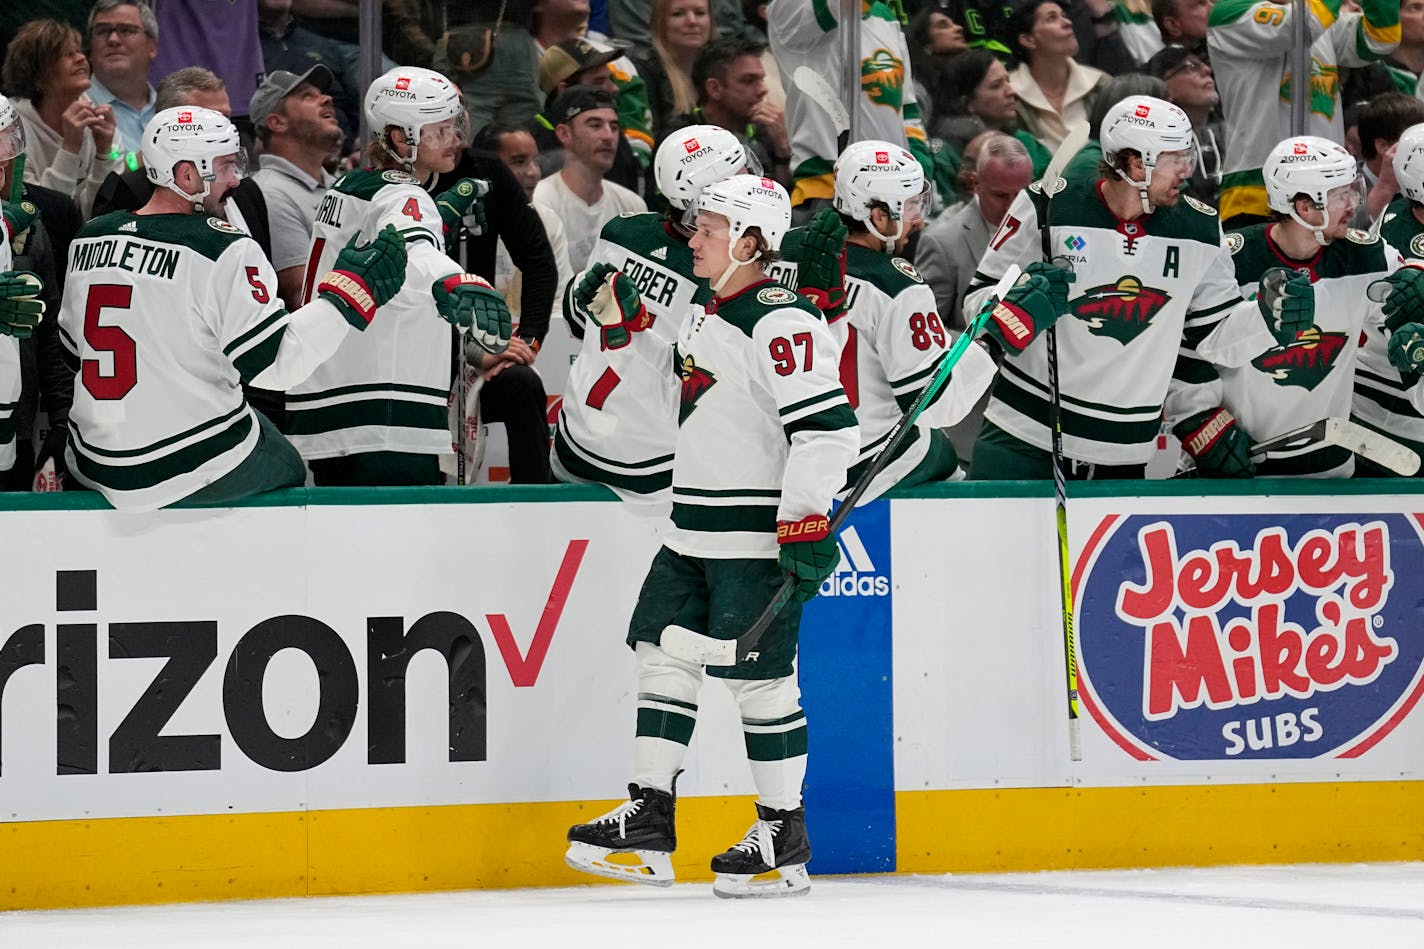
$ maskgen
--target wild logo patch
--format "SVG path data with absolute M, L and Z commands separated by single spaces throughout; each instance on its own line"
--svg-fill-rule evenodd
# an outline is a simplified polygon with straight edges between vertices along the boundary
M 697 402 L 716 384 L 717 378 L 712 372 L 696 365 L 692 356 L 688 355 L 683 358 L 680 374 L 682 379 L 680 393 L 679 424 L 686 420 L 696 406 Z
M 759 291 L 756 298 L 761 303 L 772 306 L 784 306 L 792 303 L 799 299 L 797 295 L 784 287 L 776 286 L 765 288 Z
M 1151 325 L 1153 319 L 1171 299 L 1166 292 L 1144 285 L 1136 277 L 1126 275 L 1113 284 L 1106 284 L 1091 288 L 1070 303 L 1070 308 L 1094 335 L 1112 338 L 1125 344 L 1134 340 Z
M 1414 235 L 1410 240 L 1409 250 L 1412 257 L 1424 257 L 1424 233 Z
M 1322 332 L 1316 326 L 1301 332 L 1287 347 L 1274 349 L 1252 360 L 1252 364 L 1260 371 L 1268 375 L 1279 385 L 1300 387 L 1312 392 L 1331 372 L 1348 340 L 1347 334 L 1334 332 Z
M 904 275 L 917 283 L 924 283 L 923 278 L 909 261 L 899 257 L 893 257 L 890 262 L 893 267 Z
M 877 49 L 861 62 L 861 88 L 868 99 L 875 104 L 891 108 L 898 112 L 902 109 L 904 94 L 904 63 L 883 47 Z
M 382 172 L 381 178 L 388 183 L 401 184 L 413 184 L 417 183 L 416 179 L 408 173 L 400 170 L 389 170 Z

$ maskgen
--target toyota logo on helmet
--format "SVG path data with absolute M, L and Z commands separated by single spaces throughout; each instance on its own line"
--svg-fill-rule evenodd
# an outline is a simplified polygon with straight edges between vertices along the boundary
M 396 79 L 394 86 L 396 90 L 407 91 L 409 90 L 411 80 L 407 77 L 401 77 Z
M 696 138 L 692 138 L 685 142 L 684 145 L 685 151 L 690 154 L 698 150 L 700 146 Z

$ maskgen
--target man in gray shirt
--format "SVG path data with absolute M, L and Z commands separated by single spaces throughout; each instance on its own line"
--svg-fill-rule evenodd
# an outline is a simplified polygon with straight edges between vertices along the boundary
M 311 235 L 320 201 L 335 180 L 324 166 L 340 149 L 343 134 L 329 93 L 335 77 L 325 65 L 318 64 L 300 75 L 285 71 L 271 72 L 252 96 L 249 114 L 261 144 L 258 170 L 253 176 L 266 198 L 272 239 L 272 262 L 278 277 L 278 294 L 291 310 L 301 305 Z

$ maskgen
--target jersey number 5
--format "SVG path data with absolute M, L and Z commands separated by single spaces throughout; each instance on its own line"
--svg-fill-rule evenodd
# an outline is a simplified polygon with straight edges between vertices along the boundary
M 120 285 L 96 285 L 90 288 L 85 307 L 83 334 L 88 347 L 96 353 L 110 353 L 112 361 L 112 371 L 105 375 L 100 359 L 84 359 L 81 365 L 81 380 L 86 390 L 97 400 L 110 401 L 122 399 L 136 384 L 136 351 L 134 339 L 120 327 L 99 325 L 100 314 L 103 309 L 129 309 L 131 305 L 132 287 Z
M 783 337 L 774 338 L 769 345 L 769 352 L 775 363 L 774 370 L 781 376 L 789 375 L 798 370 L 793 344 L 803 350 L 803 363 L 800 368 L 807 371 L 812 369 L 813 334 L 807 332 L 793 334 L 790 341 Z

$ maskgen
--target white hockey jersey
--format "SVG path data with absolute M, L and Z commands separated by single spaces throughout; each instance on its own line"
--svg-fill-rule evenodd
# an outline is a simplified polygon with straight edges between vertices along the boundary
M 256 242 L 223 220 L 190 214 L 139 215 L 118 211 L 87 223 L 72 244 L 59 324 L 62 343 L 81 360 L 70 418 L 69 470 L 82 483 L 98 490 L 118 509 L 151 510 L 182 499 L 235 469 L 257 445 L 259 425 L 241 390 L 240 381 L 281 391 L 305 378 L 345 340 L 351 327 L 335 306 L 321 299 L 289 314 L 276 294 L 276 274 Z
M 775 558 L 778 554 L 776 523 L 827 513 L 860 444 L 856 421 L 839 382 L 837 344 L 818 311 L 802 297 L 768 279 L 716 303 L 684 328 L 676 348 L 682 377 L 673 481 L 672 527 L 663 541 L 667 547 L 686 556 L 713 558 Z
M 1366 295 L 1367 286 L 1394 271 L 1402 262 L 1393 247 L 1360 231 L 1322 247 L 1310 261 L 1291 260 L 1270 238 L 1270 224 L 1258 224 L 1226 235 L 1243 297 L 1255 298 L 1261 277 L 1273 267 L 1284 267 L 1308 274 L 1315 292 L 1315 324 L 1287 346 L 1278 345 L 1255 306 L 1240 306 L 1198 345 L 1198 353 L 1218 366 L 1221 401 L 1253 441 L 1266 440 L 1328 417 L 1348 417 L 1352 401 L 1357 353 L 1364 338 L 1384 335 L 1380 304 L 1371 302 Z M 1350 477 L 1354 470 L 1354 455 L 1339 446 L 1310 445 L 1300 450 L 1273 456 L 1257 464 L 1258 476 Z
M 452 374 L 452 329 L 436 312 L 431 290 L 435 282 L 461 270 L 444 252 L 443 224 L 432 197 L 403 171 L 356 171 L 343 176 L 322 200 L 314 227 L 303 297 L 310 300 L 315 278 L 330 269 L 340 251 L 352 237 L 367 243 L 388 223 L 405 236 L 409 254 L 405 282 L 398 294 L 382 306 L 366 332 L 349 336 L 334 355 L 302 384 L 288 391 L 286 405 L 289 437 L 305 459 L 318 459 L 381 451 L 421 454 L 451 454 L 447 408 Z
M 1408 444 L 1415 452 L 1424 452 L 1424 385 L 1406 383 L 1388 359 L 1388 333 L 1369 333 L 1359 351 L 1353 403 L 1354 419 Z M 1413 214 L 1408 199 L 1401 198 L 1388 209 L 1380 234 L 1388 243 L 1410 258 L 1424 258 L 1424 228 Z
M 18 338 L 0 334 L 0 473 L 8 472 L 15 464 L 17 456 L 16 429 L 14 415 L 21 395 L 22 383 Z M 11 242 L 12 236 L 6 223 L 0 221 L 0 272 L 9 271 L 13 265 Z
M 1194 348 L 1241 299 L 1215 211 L 1191 198 L 1132 221 L 1121 220 L 1105 205 L 1095 177 L 1071 181 L 1052 199 L 1048 233 L 1053 255 L 1071 260 L 1077 280 L 1070 287 L 1070 312 L 1056 323 L 1064 455 L 1072 460 L 1118 466 L 1145 464 L 1152 456 L 1170 386 L 1174 396 L 1169 422 L 1215 405 L 1213 392 L 1203 386 L 1217 380 L 1215 369 Z M 1047 368 L 1047 334 L 1037 337 L 1023 353 L 1005 358 L 985 417 L 1015 438 L 1050 451 L 1050 393 Z M 1039 225 L 1045 204 L 1039 181 L 1018 195 L 984 254 L 962 304 L 966 320 L 972 318 L 1009 266 L 1044 259 Z

